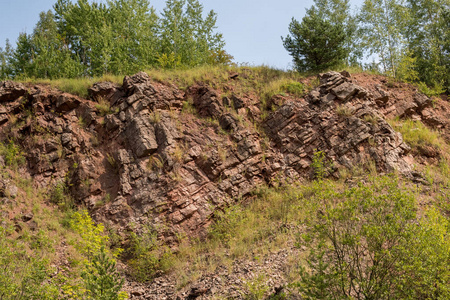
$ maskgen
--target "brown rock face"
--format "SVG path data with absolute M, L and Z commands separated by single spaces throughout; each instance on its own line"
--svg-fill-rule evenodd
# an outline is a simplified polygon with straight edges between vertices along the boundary
M 11 81 L 0 82 L 0 102 L 9 101 L 15 100 L 22 96 L 23 96 L 27 93 L 27 89 L 22 84 L 13 82 Z
M 389 171 L 397 170 L 406 174 L 410 171 L 410 166 L 401 158 L 409 151 L 409 147 L 404 143 L 400 134 L 394 131 L 392 127 L 386 122 L 375 108 L 376 100 L 367 96 L 367 92 L 363 88 L 351 83 L 349 79 L 336 72 L 330 72 L 320 76 L 321 85 L 304 100 L 287 102 L 275 112 L 269 116 L 265 123 L 266 130 L 284 156 L 286 164 L 301 174 L 310 169 L 314 153 L 318 151 L 323 151 L 328 159 L 334 162 L 336 168 L 343 167 L 351 168 L 370 159 L 374 160 L 379 169 Z
M 443 124 L 433 113 L 429 98 L 419 94 L 411 101 L 393 101 L 393 95 L 383 90 L 380 86 L 368 89 L 362 87 L 346 73 L 329 72 L 320 76 L 320 85 L 301 100 L 285 97 L 279 102 L 275 96 L 271 102 L 277 109 L 269 114 L 263 122 L 260 118 L 262 107 L 249 98 L 232 95 L 230 99 L 221 97 L 221 93 L 206 85 L 194 85 L 184 92 L 173 86 L 155 82 L 144 72 L 125 78 L 122 86 L 106 83 L 95 84 L 89 91 L 92 101 L 38 86 L 27 89 L 21 84 L 6 82 L 0 84 L 0 115 L 1 137 L 4 141 L 15 135 L 26 153 L 29 171 L 38 186 L 51 188 L 56 184 L 65 182 L 78 202 L 85 204 L 99 221 L 106 222 L 125 230 L 128 224 L 148 225 L 163 229 L 161 235 L 169 244 L 174 241 L 175 233 L 181 231 L 191 234 L 199 234 L 209 223 L 215 212 L 239 197 L 245 197 L 260 184 L 271 184 L 274 178 L 294 180 L 310 176 L 315 153 L 321 150 L 333 166 L 327 169 L 328 174 L 337 176 L 339 168 L 350 168 L 371 160 L 381 172 L 396 170 L 408 175 L 412 167 L 403 159 L 409 148 L 385 120 L 383 113 L 400 115 L 419 114 L 430 124 Z M 103 117 L 94 104 L 101 98 L 108 100 L 114 107 L 112 114 Z M 182 111 L 183 102 L 192 103 L 197 115 Z M 9 116 L 15 114 L 24 121 L 15 126 L 9 120 Z M 34 118 L 25 118 L 26 111 L 32 111 Z

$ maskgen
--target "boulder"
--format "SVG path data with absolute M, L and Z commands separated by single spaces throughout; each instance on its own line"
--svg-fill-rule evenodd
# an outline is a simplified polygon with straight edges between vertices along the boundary
M 81 101 L 75 97 L 69 94 L 65 93 L 63 93 L 57 98 L 56 105 L 56 111 L 62 113 L 67 112 L 76 108 L 81 104 Z
M 27 94 L 27 90 L 23 84 L 15 82 L 9 81 L 3 81 L 5 82 L 0 82 L 0 102 L 11 101 L 13 101 Z
M 99 101 L 99 99 L 105 99 L 112 103 L 114 103 L 122 96 L 124 96 L 124 93 L 122 89 L 115 84 L 111 82 L 98 82 L 100 83 L 95 83 L 93 86 L 88 89 L 88 94 L 90 99 L 92 99 L 95 101 Z
M 150 123 L 150 115 L 140 115 L 132 120 L 127 127 L 124 132 L 124 136 L 127 141 L 128 145 L 134 154 L 139 158 L 151 155 L 158 149 L 158 144 L 156 138 L 154 125 Z

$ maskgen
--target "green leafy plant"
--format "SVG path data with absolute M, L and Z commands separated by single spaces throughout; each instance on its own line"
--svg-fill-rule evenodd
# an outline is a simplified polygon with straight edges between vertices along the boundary
M 84 280 L 85 287 L 88 294 L 88 299 L 103 300 L 118 300 L 127 299 L 127 294 L 121 291 L 124 283 L 124 279 L 122 279 L 116 269 L 116 262 L 107 253 L 104 246 L 102 246 L 98 254 L 94 255 L 91 262 L 86 267 L 81 276 Z
M 360 184 L 356 187 L 336 194 L 333 198 L 319 198 L 323 203 L 307 239 L 314 245 L 310 250 L 306 266 L 301 268 L 301 280 L 296 285 L 303 298 L 310 299 L 406 299 L 422 299 L 432 296 L 442 300 L 449 296 L 448 279 L 450 274 L 445 263 L 450 257 L 450 246 L 448 240 L 448 222 L 433 209 L 424 217 L 417 219 L 414 196 L 399 187 L 394 175 L 371 179 L 369 184 Z
M 336 24 L 324 18 L 318 8 L 314 6 L 307 10 L 305 17 L 299 22 L 293 18 L 289 26 L 290 35 L 283 39 L 283 45 L 292 57 L 296 68 L 299 72 L 314 71 L 320 71 L 331 67 L 335 67 L 348 57 L 348 50 L 345 46 L 346 38 L 346 32 L 342 25 Z M 310 28 L 314 28 L 313 32 Z
M 245 293 L 244 294 L 244 298 L 248 300 L 259 300 L 264 299 L 265 294 L 269 291 L 269 287 L 266 282 L 266 278 L 262 273 L 251 280 L 247 280 L 245 283 L 246 288 L 247 292 Z
M 135 232 L 131 232 L 129 236 L 130 241 L 130 245 L 127 252 L 132 258 L 127 262 L 130 267 L 132 277 L 139 282 L 145 282 L 151 280 L 156 274 L 165 272 L 170 269 L 174 262 L 173 252 L 166 246 L 162 245 L 160 241 L 158 241 L 155 231 L 148 228 L 146 228 L 144 233 L 138 236 Z
M 325 152 L 321 151 L 318 151 L 314 153 L 313 157 L 313 161 L 311 167 L 312 167 L 313 175 L 314 178 L 319 181 L 323 179 L 327 173 Z
M 306 88 L 305 85 L 299 82 L 297 82 L 293 81 L 295 82 L 290 82 L 283 85 L 282 88 L 282 89 L 291 94 L 300 97 L 302 97 L 305 93 Z
M 0 155 L 3 155 L 5 160 L 6 165 L 15 168 L 24 164 L 25 162 L 25 158 L 21 149 L 15 142 L 11 139 L 8 144 L 0 144 Z
M 127 297 L 126 293 L 120 291 L 123 285 L 123 281 L 120 277 L 120 275 L 116 270 L 116 262 L 112 254 L 108 251 L 106 247 L 109 237 L 104 234 L 104 228 L 103 224 L 95 224 L 86 210 L 79 212 L 74 212 L 71 216 L 69 223 L 70 228 L 81 236 L 75 246 L 87 259 L 83 262 L 84 268 L 81 276 L 84 280 L 85 289 L 74 293 L 90 299 L 108 299 L 121 300 Z M 117 249 L 119 254 L 123 249 Z

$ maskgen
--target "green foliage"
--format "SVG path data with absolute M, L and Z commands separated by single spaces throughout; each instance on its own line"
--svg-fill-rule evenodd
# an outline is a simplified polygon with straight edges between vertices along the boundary
M 124 281 L 120 278 L 120 274 L 116 271 L 116 263 L 115 259 L 111 258 L 111 254 L 106 248 L 109 237 L 104 234 L 104 228 L 103 224 L 95 224 L 86 210 L 79 212 L 74 212 L 71 216 L 69 223 L 70 228 L 77 233 L 80 237 L 75 245 L 78 251 L 87 258 L 84 262 L 84 269 L 81 275 L 84 280 L 85 290 L 74 291 L 74 295 L 81 297 L 87 297 L 87 299 L 102 299 L 106 300 L 113 299 L 117 300 L 126 299 L 126 293 L 120 291 L 123 285 Z
M 418 85 L 417 85 L 420 92 L 428 96 L 429 97 L 439 96 L 445 92 L 445 90 L 441 85 L 437 84 L 436 84 L 433 86 L 429 86 L 422 82 L 419 82 Z
M 358 18 L 361 25 L 359 29 L 359 35 L 361 39 L 362 47 L 371 55 L 375 54 L 379 57 L 383 72 L 394 77 L 397 77 L 397 70 L 404 40 L 402 33 L 405 21 L 408 17 L 408 11 L 401 5 L 398 0 L 365 0 L 361 9 Z
M 420 147 L 429 146 L 439 150 L 443 148 L 443 143 L 439 137 L 440 137 L 438 132 L 434 131 L 427 127 L 421 122 L 408 119 L 409 120 L 400 120 L 397 119 L 389 121 L 396 131 L 398 131 L 402 134 L 404 141 L 412 147 L 416 151 L 420 151 Z
M 326 161 L 325 153 L 322 151 L 318 151 L 314 153 L 313 157 L 313 161 L 311 167 L 312 167 L 313 175 L 314 179 L 319 180 L 319 181 L 324 179 L 325 175 L 327 174 Z
M 140 282 L 145 282 L 154 278 L 157 274 L 166 272 L 171 268 L 174 262 L 174 256 L 170 249 L 166 246 L 162 245 L 160 241 L 158 241 L 155 231 L 149 228 L 147 228 L 143 234 L 138 235 L 132 231 L 130 234 L 130 246 L 127 253 L 132 257 L 127 263 L 131 270 L 131 274 L 134 279 Z
M 301 97 L 306 94 L 305 93 L 306 88 L 305 87 L 302 83 L 298 82 L 290 82 L 283 85 L 282 84 L 282 89 L 291 94 L 300 97 Z
M 56 204 L 60 204 L 63 203 L 66 196 L 66 191 L 67 189 L 65 183 L 59 183 L 55 185 L 50 196 L 51 201 Z
M 95 224 L 91 217 L 90 217 L 87 211 L 88 210 L 84 210 L 80 212 L 74 212 L 71 217 L 69 224 L 70 228 L 76 232 L 80 235 L 81 239 L 75 246 L 81 253 L 90 259 L 96 254 L 100 252 L 102 247 L 106 244 L 108 240 L 108 236 L 103 234 L 104 228 L 103 224 Z
M 358 59 L 362 57 L 361 49 L 356 36 L 357 28 L 358 30 L 357 18 L 353 16 L 351 12 L 350 1 L 348 0 L 314 0 L 314 4 L 317 8 L 320 17 L 331 22 L 331 24 L 339 26 L 343 28 L 345 33 L 345 37 L 344 46 L 348 55 L 346 58 L 346 64 L 349 66 L 355 66 Z
M 25 158 L 23 155 L 23 153 L 20 148 L 18 144 L 17 146 L 14 141 L 11 139 L 7 145 L 1 144 L 0 142 L 0 155 L 3 155 L 5 160 L 6 165 L 15 168 L 24 164 L 25 162 Z
M 360 26 L 358 30 L 359 45 L 364 49 L 369 56 L 374 54 L 378 57 L 382 72 L 393 77 L 410 82 L 422 83 L 423 89 L 427 86 L 436 91 L 443 91 L 448 90 L 450 85 L 449 66 L 450 58 L 449 54 L 450 44 L 446 37 L 450 36 L 450 9 L 448 0 L 422 0 L 418 1 L 412 0 L 365 0 L 358 16 Z
M 196 0 L 168 0 L 162 14 L 158 16 L 148 0 L 109 0 L 103 3 L 80 0 L 73 2 L 69 0 L 57 0 L 54 6 L 54 11 L 42 12 L 39 20 L 32 34 L 21 33 L 14 50 L 8 42 L 4 50 L 0 49 L 0 78 L 47 78 L 51 79 L 101 76 L 105 74 L 128 74 L 151 67 L 173 68 L 178 67 L 191 67 L 206 64 L 229 64 L 231 58 L 224 50 L 224 43 L 222 35 L 215 32 L 217 16 L 212 10 L 204 18 L 202 5 Z
M 328 20 L 322 18 L 317 8 L 313 6 L 307 12 L 301 23 L 293 18 L 289 26 L 289 30 L 290 34 L 286 38 L 282 38 L 284 47 L 289 53 L 293 57 L 293 61 L 296 69 L 301 72 L 310 71 L 320 71 L 337 66 L 341 63 L 348 57 L 349 51 L 345 46 L 346 38 L 346 33 L 343 27 L 338 24 L 334 24 Z
M 223 50 L 224 44 L 222 35 L 214 32 L 217 16 L 214 11 L 210 11 L 204 19 L 203 14 L 203 7 L 198 0 L 168 0 L 162 14 L 160 26 L 160 50 L 159 48 L 161 66 L 166 67 L 173 68 L 179 65 L 190 67 L 209 63 L 211 58 L 211 53 L 224 54 Z M 221 56 L 226 57 L 226 55 Z
M 431 210 L 417 222 L 414 196 L 399 188 L 396 178 L 392 176 L 371 179 L 369 184 L 360 184 L 356 187 L 336 194 L 331 198 L 320 197 L 322 206 L 316 219 L 312 222 L 313 228 L 306 237 L 309 243 L 313 242 L 315 246 L 311 248 L 306 266 L 301 269 L 301 281 L 296 284 L 302 296 L 307 299 L 424 299 L 433 295 L 437 299 L 448 299 L 448 277 L 450 273 L 446 267 L 446 261 L 450 258 L 449 229 L 447 221 L 435 211 Z
M 61 210 L 65 211 L 69 211 L 73 209 L 74 207 L 74 202 L 72 197 L 69 193 L 68 187 L 66 183 L 67 182 L 62 181 L 53 186 L 53 188 L 50 193 L 50 201 L 58 206 Z
M 269 286 L 267 285 L 265 276 L 261 274 L 262 275 L 259 275 L 255 278 L 251 280 L 245 282 L 246 287 L 247 289 L 247 293 L 245 293 L 244 299 L 249 300 L 259 300 L 264 299 L 265 294 L 270 290 Z
M 180 66 L 181 64 L 181 60 L 180 56 L 175 56 L 175 54 L 176 53 L 172 52 L 169 54 L 163 53 L 163 54 L 159 56 L 157 60 L 160 66 L 165 69 L 173 69 Z
M 450 35 L 450 20 L 449 16 L 450 8 L 450 2 L 447 0 L 420 0 L 416 1 L 408 0 L 406 6 L 410 16 L 404 33 L 408 41 L 408 48 L 414 58 L 416 58 L 416 70 L 419 75 L 419 80 L 428 86 L 435 87 L 440 87 L 448 91 L 450 86 L 450 74 L 449 70 L 450 60 L 449 52 L 450 48 L 450 43 L 448 38 Z
M 48 261 L 43 257 L 38 254 L 34 255 L 28 254 L 24 243 L 19 241 L 8 238 L 14 231 L 13 227 L 5 226 L 0 226 L 0 299 L 58 299 L 58 288 L 47 281 L 50 271 Z
M 96 109 L 99 111 L 101 116 L 105 116 L 109 114 L 113 114 L 118 112 L 112 109 L 110 104 L 109 101 L 103 98 L 99 98 L 101 99 L 97 99 L 98 104 L 95 104 Z
M 417 63 L 417 57 L 413 57 L 412 53 L 409 51 L 407 51 L 401 56 L 397 70 L 397 77 L 402 80 L 406 82 L 417 82 L 419 79 L 419 74 L 417 70 L 416 71 Z
M 216 222 L 211 226 L 209 233 L 210 238 L 219 240 L 227 245 L 234 236 L 233 230 L 241 226 L 247 222 L 247 218 L 239 206 L 232 206 L 227 208 L 222 212 L 217 214 L 216 218 Z
M 116 300 L 127 299 L 127 294 L 120 291 L 125 281 L 120 276 L 116 269 L 116 264 L 115 260 L 110 258 L 103 245 L 99 253 L 94 256 L 90 264 L 86 268 L 82 275 L 85 282 L 85 286 L 88 293 L 88 299 L 99 300 Z

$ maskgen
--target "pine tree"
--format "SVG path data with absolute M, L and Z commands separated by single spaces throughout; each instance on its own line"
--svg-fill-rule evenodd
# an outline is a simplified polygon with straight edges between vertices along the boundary
M 345 46 L 349 55 L 346 59 L 348 64 L 356 63 L 357 59 L 361 58 L 362 56 L 361 50 L 359 46 L 356 34 L 358 26 L 356 17 L 353 16 L 350 10 L 350 0 L 314 0 L 314 4 L 321 18 L 330 21 L 331 24 L 340 26 L 344 29 L 345 35 Z
M 116 269 L 116 264 L 115 260 L 108 257 L 104 247 L 101 247 L 100 252 L 92 258 L 92 262 L 89 263 L 86 270 L 82 275 L 88 295 L 88 299 L 103 300 L 115 300 L 124 299 L 125 294 L 120 292 L 121 288 L 123 287 L 124 281 L 120 276 Z
M 301 72 L 310 71 L 319 71 L 334 67 L 343 62 L 348 57 L 348 50 L 345 46 L 346 34 L 343 28 L 337 24 L 333 24 L 328 20 L 322 18 L 319 13 L 316 7 L 309 8 L 301 23 L 293 18 L 289 26 L 289 30 L 290 34 L 286 38 L 282 38 L 284 47 L 291 54 L 296 69 Z

